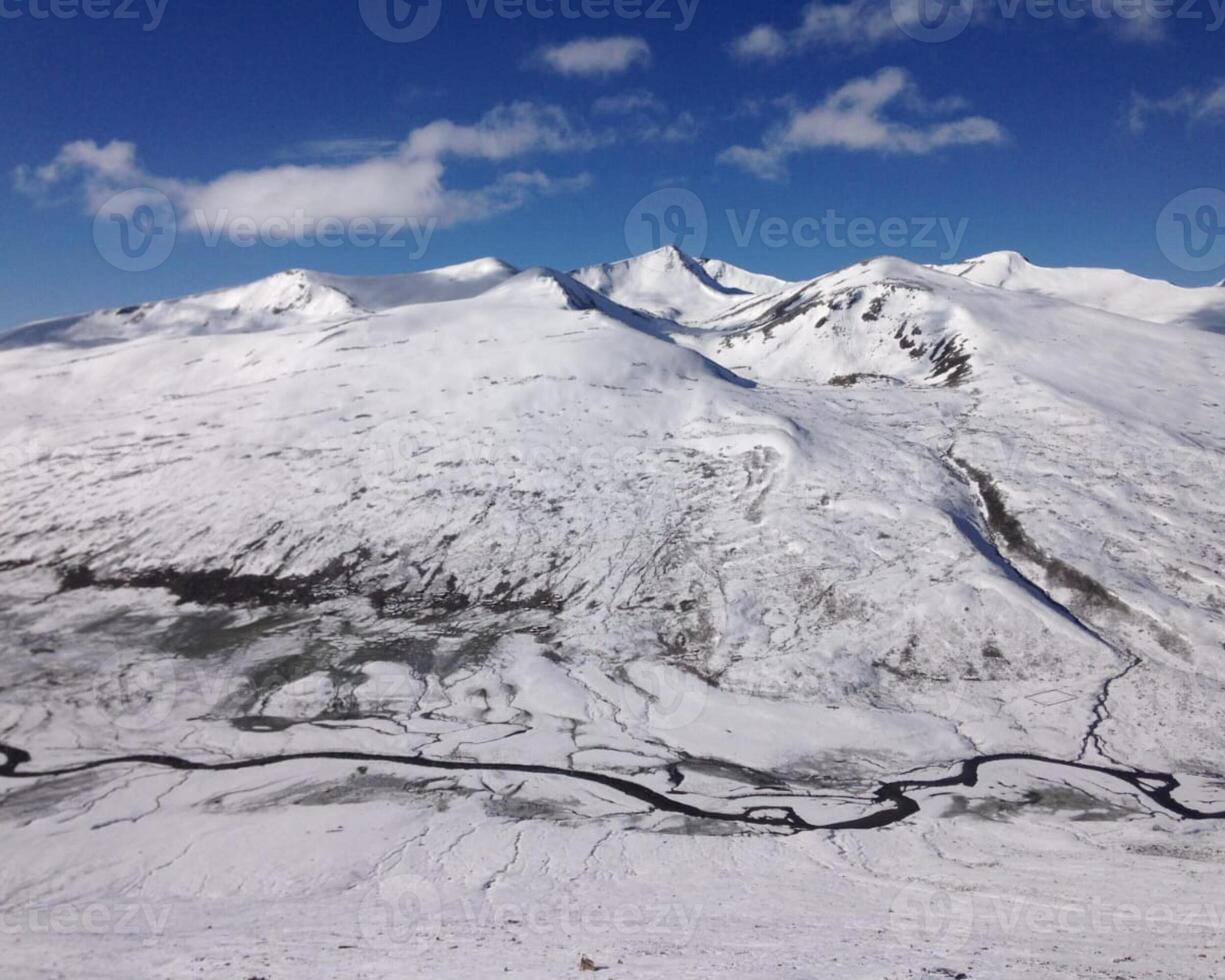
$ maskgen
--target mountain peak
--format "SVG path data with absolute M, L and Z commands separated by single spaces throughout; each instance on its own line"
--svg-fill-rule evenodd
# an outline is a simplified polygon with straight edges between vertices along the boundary
M 503 274 L 509 276 L 517 275 L 521 270 L 510 263 L 498 257 L 488 256 L 437 269 L 432 271 L 439 274 L 447 274 L 456 279 L 469 278 L 476 278 Z
M 642 267 L 672 270 L 686 270 L 701 277 L 705 274 L 698 260 L 694 258 L 675 245 L 670 244 L 654 250 L 637 254 L 616 262 L 605 264 L 612 267 Z
M 1032 265 L 1033 263 L 1023 254 L 1014 250 L 999 250 L 987 253 L 969 261 L 1005 261 L 1009 264 L 1018 265 Z
M 1151 323 L 1185 323 L 1219 332 L 1225 326 L 1225 304 L 1213 287 L 1185 288 L 1164 280 L 1150 279 L 1119 269 L 1095 268 L 1054 268 L 1034 265 L 1017 252 L 996 252 L 953 265 L 932 267 L 938 271 L 958 276 L 977 285 L 1038 295 Z
M 486 298 L 495 302 L 505 302 L 532 305 L 542 304 L 577 311 L 594 309 L 596 304 L 589 290 L 569 275 L 547 267 L 531 267 L 521 271 L 492 289 L 486 294 Z
M 1020 274 L 1035 267 L 1026 256 L 1014 250 L 1001 250 L 984 254 L 967 260 L 958 266 L 967 270 L 974 269 L 979 277 L 1003 278 Z
M 652 315 L 687 324 L 707 323 L 731 307 L 761 292 L 779 288 L 783 283 L 770 277 L 760 277 L 727 264 L 695 259 L 673 244 L 615 262 L 583 268 L 572 273 L 574 279 L 623 306 L 639 309 Z
M 651 251 L 639 254 L 636 258 L 640 259 L 655 256 L 682 261 L 690 264 L 694 259 L 679 247 L 674 244 L 668 244 Z

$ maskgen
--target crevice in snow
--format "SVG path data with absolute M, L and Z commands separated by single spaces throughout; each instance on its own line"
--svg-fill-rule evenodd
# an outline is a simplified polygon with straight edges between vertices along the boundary
M 1131 613 L 1130 608 L 1098 582 L 1061 559 L 1049 554 L 1031 538 L 1017 517 L 1008 511 L 1002 492 L 990 475 L 949 452 L 946 458 L 952 471 L 975 489 L 982 506 L 989 534 L 993 540 L 987 542 L 997 564 L 1042 602 L 1109 649 L 1124 663 L 1122 669 L 1104 680 L 1096 696 L 1090 723 L 1082 739 L 1076 761 L 1081 762 L 1087 758 L 1091 746 L 1103 758 L 1117 764 L 1119 760 L 1108 753 L 1100 732 L 1102 725 L 1110 718 L 1109 699 L 1112 686 L 1144 663 L 1134 652 L 1108 639 L 1083 616 L 1059 600 L 1048 590 L 1029 577 L 1007 553 L 1005 549 L 1042 569 L 1051 585 L 1071 592 L 1079 598 L 1081 606 L 1119 613 Z M 964 535 L 976 531 L 969 523 L 954 516 Z

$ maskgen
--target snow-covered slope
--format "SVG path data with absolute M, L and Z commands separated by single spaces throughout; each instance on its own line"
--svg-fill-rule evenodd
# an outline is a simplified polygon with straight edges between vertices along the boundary
M 343 277 L 296 269 L 247 285 L 195 296 L 37 323 L 0 336 L 0 348 L 51 343 L 87 346 L 154 335 L 175 336 L 258 332 L 298 324 L 319 324 L 335 322 L 374 311 L 407 305 L 451 301 L 475 297 L 514 276 L 517 270 L 498 259 L 486 259 L 426 272 L 374 278 Z
M 584 268 L 572 273 L 573 278 L 624 306 L 637 308 L 653 315 L 685 324 L 702 324 L 724 313 L 754 295 L 753 287 L 774 287 L 780 282 L 767 277 L 759 277 L 724 263 L 711 263 L 709 270 L 702 260 L 693 259 L 672 245 L 658 250 L 618 262 Z
M 709 323 L 705 330 L 685 335 L 682 340 L 761 380 L 849 384 L 863 377 L 948 385 L 958 385 L 972 373 L 970 346 L 979 330 L 968 311 L 945 289 L 934 289 L 930 280 L 941 278 L 914 264 L 894 259 L 881 259 L 804 283 L 790 285 L 751 300 Z M 942 283 L 956 290 L 958 283 Z
M 359 305 L 348 295 L 308 271 L 292 270 L 243 286 L 176 300 L 169 300 L 33 324 L 0 337 L 0 348 L 49 343 L 88 346 L 157 335 L 165 337 L 254 332 L 297 323 L 314 323 L 338 321 L 363 312 Z
M 429 271 L 379 277 L 347 277 L 312 273 L 313 277 L 350 297 L 358 305 L 368 310 L 382 310 L 407 305 L 453 301 L 473 298 L 515 276 L 519 270 L 498 258 L 486 258 Z
M 296 273 L 208 297 L 21 332 L 0 353 L 0 825 L 0 912 L 136 905 L 174 913 L 155 936 L 17 930 L 6 962 L 71 975 L 383 975 L 388 970 L 530 977 L 576 970 L 581 953 L 633 976 L 810 975 L 815 961 L 871 976 L 1196 976 L 1220 960 L 1211 923 L 1177 935 L 1131 926 L 1104 935 L 1029 917 L 1030 905 L 1102 915 L 1094 896 L 1122 905 L 1216 902 L 1225 800 L 1225 505 L 1221 501 L 1225 351 L 1219 334 L 885 258 L 754 295 L 731 270 L 666 252 L 571 275 L 488 262 L 384 283 Z
M 775 292 L 788 285 L 786 281 L 772 276 L 750 272 L 720 259 L 703 258 L 695 260 L 715 282 L 726 288 L 752 294 Z
M 601 631 L 668 635 L 691 619 L 669 656 L 726 684 L 782 685 L 793 668 L 793 694 L 842 698 L 849 689 L 892 684 L 872 666 L 874 646 L 923 637 L 930 670 L 959 654 L 935 622 L 906 623 L 871 579 L 849 587 L 843 579 L 881 550 L 907 562 L 918 528 L 965 547 L 964 522 L 978 522 L 987 484 L 977 472 L 1008 489 L 1013 505 L 1043 543 L 1032 555 L 1031 573 L 1061 604 L 1090 616 L 1099 596 L 1078 578 L 1071 585 L 1034 555 L 1056 555 L 1141 615 L 1092 628 L 1160 659 L 1164 643 L 1196 661 L 1193 650 L 1218 627 L 1206 605 L 1217 578 L 1185 578 L 1168 572 L 1195 552 L 1212 568 L 1221 516 L 1211 500 L 1221 443 L 1214 392 L 1219 384 L 1220 340 L 1175 325 L 1162 328 L 1036 295 L 1011 293 L 896 260 L 875 261 L 743 303 L 722 321 L 668 338 L 661 322 L 552 270 L 529 270 L 467 300 L 363 311 L 311 281 L 288 321 L 270 320 L 259 333 L 214 333 L 205 328 L 142 333 L 86 359 L 57 343 L 11 348 L 4 356 L 6 445 L 25 448 L 5 481 L 10 516 L 0 550 L 9 559 L 61 568 L 84 564 L 94 575 L 148 575 L 151 569 L 227 570 L 308 581 L 345 555 L 370 554 L 348 572 L 356 587 L 401 589 L 413 603 L 431 579 L 410 556 L 435 553 L 445 539 L 447 580 L 474 602 L 506 583 L 620 612 L 599 617 Z M 608 589 L 609 572 L 589 541 L 612 542 L 628 562 L 623 514 L 641 509 L 641 493 L 664 508 L 635 527 L 645 543 L 674 538 L 683 555 L 735 538 L 768 515 L 778 540 L 739 547 L 746 565 L 736 588 L 757 611 L 749 620 L 728 603 L 725 570 L 717 598 L 708 585 L 636 581 L 633 589 L 673 597 L 641 624 Z M 821 610 L 805 608 L 802 563 L 753 564 L 759 549 L 801 541 L 842 590 L 860 591 L 854 640 L 823 625 Z M 969 601 L 961 626 L 984 637 L 1002 630 L 1022 644 L 1034 597 L 1016 594 L 1015 623 L 996 600 Z M 1145 475 L 1118 494 L 1080 486 L 1065 493 L 1039 474 L 1132 466 Z M 866 497 L 880 502 L 827 522 L 800 501 Z M 1171 479 L 1202 488 L 1180 504 L 1179 519 L 1153 519 Z M 633 478 L 609 488 L 610 476 L 583 459 L 631 453 Z M 907 512 L 911 530 L 865 549 L 883 513 Z M 748 624 L 757 615 L 784 615 L 796 624 L 788 640 L 755 634 Z M 477 513 L 497 527 L 527 523 L 497 561 Z M 447 501 L 446 517 L 429 508 L 401 514 L 400 480 L 421 481 L 411 499 Z M 672 527 L 677 501 L 715 495 L 694 527 Z M 927 608 L 926 577 L 900 584 L 904 608 Z M 506 478 L 477 492 L 473 474 L 486 465 Z M 746 474 L 758 501 L 722 496 Z M 542 517 L 521 512 L 525 498 L 552 501 Z M 901 409 L 914 417 L 904 435 L 886 421 Z M 952 576 L 929 550 L 927 575 Z M 234 294 L 263 297 L 273 279 Z M 1084 650 L 1076 672 L 1109 650 Z
M 1164 281 L 1147 279 L 1121 270 L 1085 268 L 1046 268 L 1034 265 L 1018 253 L 1005 251 L 990 254 L 955 265 L 936 267 L 979 284 L 1007 290 L 1035 293 L 1154 323 L 1185 323 L 1208 330 L 1225 331 L 1225 298 L 1216 287 L 1184 288 Z

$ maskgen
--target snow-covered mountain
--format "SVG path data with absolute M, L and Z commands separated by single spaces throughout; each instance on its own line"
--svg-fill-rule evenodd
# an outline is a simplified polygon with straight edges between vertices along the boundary
M 576 280 L 625 306 L 631 307 L 684 324 L 704 324 L 756 294 L 783 286 L 782 281 L 749 273 L 725 263 L 694 259 L 673 246 L 617 262 L 580 269 L 571 274 Z
M 165 301 L 31 324 L 0 337 L 0 346 L 19 347 L 44 343 L 65 343 L 84 346 L 157 336 L 183 336 L 249 332 L 283 326 L 291 322 L 306 323 L 332 322 L 366 312 L 348 295 L 313 274 L 296 269 L 244 286 L 177 300 Z
M 205 294 L 36 323 L 0 336 L 0 348 L 52 342 L 85 345 L 160 336 L 184 336 L 252 332 L 277 329 L 293 323 L 318 325 L 407 305 L 470 299 L 517 274 L 517 270 L 495 258 L 426 272 L 374 278 L 344 277 L 294 269 L 247 285 Z
M 466 263 L 423 272 L 368 278 L 334 276 L 312 273 L 314 279 L 346 295 L 366 310 L 379 311 L 409 305 L 455 301 L 473 298 L 517 275 L 520 270 L 497 258 L 485 258 Z
M 0 351 L 0 657 L 6 669 L 0 731 L 0 898 L 74 908 L 117 892 L 175 911 L 170 943 L 129 944 L 107 974 L 86 935 L 58 937 L 89 975 L 176 975 L 202 955 L 199 923 L 220 915 L 275 946 L 305 929 L 318 938 L 304 976 L 342 975 L 373 950 L 407 952 L 422 975 L 453 969 L 456 943 L 474 974 L 575 969 L 578 951 L 651 977 L 694 941 L 722 951 L 735 975 L 774 975 L 793 930 L 829 923 L 832 958 L 886 976 L 1139 975 L 1101 959 L 1101 935 L 1031 928 L 1023 910 L 991 903 L 1021 888 L 1045 909 L 1104 894 L 1112 903 L 1217 901 L 1225 790 L 1225 508 L 1221 500 L 1225 353 L 1207 294 L 1109 272 L 1042 270 L 1005 255 L 938 269 L 882 258 L 803 283 L 786 283 L 671 249 L 570 274 L 488 261 L 377 281 L 295 272 L 206 296 L 34 325 L 7 335 Z M 1175 976 L 1198 975 L 1204 927 L 1192 936 L 1111 933 L 1111 952 Z M 559 894 L 568 908 L 673 910 L 661 934 L 639 926 L 603 934 L 589 922 L 523 931 Z M 930 926 L 950 901 L 970 908 L 966 936 Z M 244 976 L 263 972 L 259 947 L 226 953 Z
M 979 284 L 1007 290 L 1033 293 L 1156 323 L 1181 322 L 1225 333 L 1225 297 L 1214 287 L 1188 288 L 1137 276 L 1120 270 L 1073 268 L 1057 269 L 1035 266 L 1018 253 L 1005 251 L 990 254 L 959 264 L 937 268 Z

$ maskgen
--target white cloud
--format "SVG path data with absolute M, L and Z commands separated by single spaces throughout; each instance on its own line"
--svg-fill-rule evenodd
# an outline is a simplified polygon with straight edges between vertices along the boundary
M 537 63 L 561 75 L 584 77 L 604 77 L 623 73 L 633 68 L 648 65 L 651 59 L 651 50 L 646 41 L 639 38 L 624 36 L 602 39 L 582 39 L 556 46 L 542 48 L 536 55 Z
M 767 133 L 761 147 L 732 146 L 720 156 L 722 162 L 738 166 L 768 180 L 785 177 L 789 157 L 808 150 L 832 149 L 913 155 L 922 155 L 949 146 L 1004 143 L 1006 137 L 1003 128 L 991 119 L 973 116 L 922 125 L 887 117 L 886 110 L 902 108 L 924 117 L 947 113 L 965 105 L 958 99 L 927 100 L 921 95 L 908 72 L 900 68 L 885 68 L 872 76 L 851 80 L 812 108 L 793 107 L 786 122 Z
M 890 3 L 885 0 L 855 0 L 842 4 L 826 4 L 818 0 L 804 7 L 799 26 L 784 32 L 770 25 L 759 25 L 732 44 L 733 54 L 745 60 L 776 60 L 817 46 L 872 46 L 889 41 L 907 40 L 895 19 Z
M 722 152 L 719 157 L 720 162 L 738 167 L 766 180 L 782 180 L 789 174 L 785 154 L 775 149 L 745 147 L 737 145 L 729 148 Z
M 945 0 L 849 0 L 840 4 L 814 0 L 804 7 L 799 25 L 786 30 L 767 24 L 757 26 L 731 44 L 732 54 L 743 60 L 777 61 L 814 48 L 872 48 L 889 43 L 907 43 L 922 26 L 921 8 Z M 1148 43 L 1164 39 L 1170 14 L 1168 0 L 1065 0 L 1057 12 L 1045 4 L 1040 8 L 1048 13 L 1038 14 L 1038 6 L 1019 0 L 971 0 L 968 25 L 1027 19 L 1044 22 L 1061 12 L 1071 21 L 1098 21 L 1119 40 Z
M 65 145 L 54 161 L 36 170 L 36 177 L 41 181 L 50 183 L 59 180 L 66 174 L 77 168 L 87 169 L 103 180 L 125 180 L 138 171 L 134 144 L 115 141 L 101 148 L 91 141 L 77 141 Z
M 632 90 L 620 94 L 597 99 L 591 108 L 594 114 L 600 116 L 616 116 L 621 137 L 646 143 L 680 143 L 695 139 L 702 127 L 694 113 L 685 111 L 673 116 L 669 107 L 662 99 L 647 90 Z M 610 143 L 619 137 L 609 132 L 606 137 Z
M 697 138 L 702 126 L 691 112 L 683 112 L 675 117 L 641 125 L 633 135 L 640 141 L 650 143 L 683 143 Z
M 747 60 L 759 59 L 768 60 L 776 60 L 787 54 L 789 49 L 789 40 L 775 27 L 768 25 L 755 26 L 748 34 L 732 42 L 732 50 L 737 56 Z
M 408 157 L 439 158 L 454 156 L 498 161 L 534 152 L 557 153 L 594 148 L 600 142 L 597 138 L 573 125 L 564 111 L 557 107 L 522 102 L 496 108 L 474 125 L 460 125 L 448 120 L 436 121 L 413 132 L 401 149 Z
M 1184 89 L 1167 98 L 1153 99 L 1137 94 L 1133 94 L 1128 114 L 1128 121 L 1131 131 L 1137 135 L 1145 131 L 1151 117 L 1158 115 L 1186 118 L 1190 125 L 1225 121 L 1225 79 L 1221 79 L 1205 87 Z
M 1101 11 L 1098 15 L 1113 36 L 1121 41 L 1152 45 L 1167 39 L 1168 24 L 1172 13 L 1167 1 L 1163 6 L 1162 0 L 1097 0 L 1101 6 L 1092 9 Z
M 397 218 L 434 221 L 443 226 L 486 218 L 521 206 L 534 196 L 571 191 L 590 182 L 587 176 L 557 179 L 538 171 L 515 170 L 496 175 L 486 186 L 462 189 L 445 186 L 445 159 L 455 157 L 500 162 L 539 153 L 559 153 L 589 149 L 600 140 L 572 124 L 562 109 L 527 102 L 498 107 L 471 126 L 440 120 L 414 131 L 390 152 L 374 154 L 352 162 L 309 165 L 290 164 L 232 172 L 202 183 L 152 174 L 138 164 L 136 145 L 118 140 L 101 147 L 90 140 L 66 144 L 49 164 L 36 168 L 20 167 L 16 175 L 17 188 L 33 195 L 44 194 L 65 186 L 79 187 L 91 211 L 115 193 L 137 187 L 150 187 L 168 196 L 180 212 L 185 228 L 204 224 L 213 229 L 240 218 L 261 222 L 302 214 L 315 221 Z

